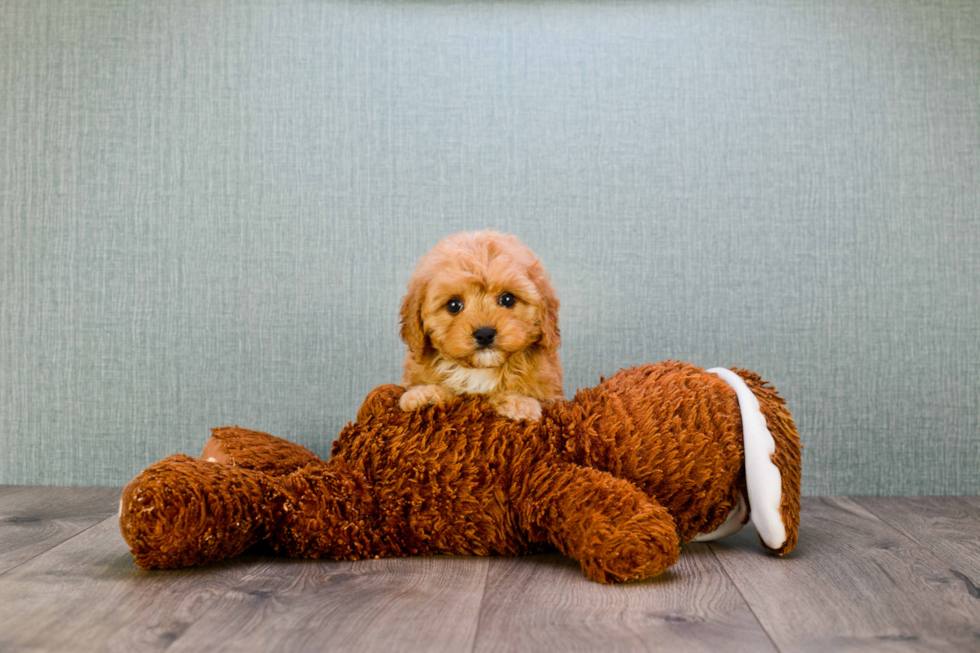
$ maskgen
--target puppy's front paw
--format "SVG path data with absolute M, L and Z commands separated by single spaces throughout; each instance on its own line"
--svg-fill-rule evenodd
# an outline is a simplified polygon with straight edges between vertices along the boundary
M 541 405 L 538 400 L 523 395 L 512 393 L 505 393 L 491 397 L 490 402 L 498 415 L 516 420 L 522 420 L 539 421 L 541 417 Z
M 449 391 L 442 387 L 437 385 L 421 385 L 408 388 L 401 396 L 399 402 L 399 406 L 403 411 L 408 412 L 430 405 L 435 405 L 448 402 L 453 396 Z

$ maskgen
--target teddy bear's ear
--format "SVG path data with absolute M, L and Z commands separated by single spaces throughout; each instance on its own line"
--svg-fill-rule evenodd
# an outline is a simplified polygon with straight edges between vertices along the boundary
M 400 312 L 400 320 L 401 324 L 400 335 L 402 339 L 408 346 L 409 350 L 417 362 L 421 363 L 425 352 L 431 346 L 425 333 L 421 313 L 421 309 L 425 296 L 427 285 L 426 280 L 417 276 L 413 276 L 408 285 L 408 293 L 403 297 Z
M 560 332 L 558 322 L 558 317 L 560 302 L 547 274 L 540 262 L 538 260 L 529 270 L 529 277 L 534 284 L 541 298 L 541 336 L 538 343 L 546 352 L 553 353 L 557 351 L 561 343 Z

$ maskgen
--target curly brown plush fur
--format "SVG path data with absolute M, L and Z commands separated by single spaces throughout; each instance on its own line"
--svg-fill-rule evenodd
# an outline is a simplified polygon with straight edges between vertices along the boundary
M 266 434 L 235 428 L 215 429 L 202 459 L 176 455 L 146 469 L 125 488 L 119 525 L 138 565 L 147 568 L 170 568 L 210 562 L 235 555 L 264 540 L 283 555 L 345 559 L 434 554 L 517 555 L 554 547 L 579 561 L 587 577 L 603 582 L 628 581 L 657 574 L 676 562 L 680 543 L 721 526 L 745 491 L 740 413 L 734 391 L 716 376 L 690 365 L 671 362 L 626 369 L 569 400 L 545 406 L 540 423 L 498 418 L 483 397 L 475 396 L 407 413 L 397 406 L 404 389 L 390 384 L 375 389 L 334 443 L 331 459 L 324 463 L 304 448 Z M 772 458 L 782 472 L 782 517 L 788 537 L 777 553 L 783 554 L 795 547 L 799 512 L 800 446 L 791 416 L 774 390 L 749 371 L 736 370 L 757 396 L 778 449 Z

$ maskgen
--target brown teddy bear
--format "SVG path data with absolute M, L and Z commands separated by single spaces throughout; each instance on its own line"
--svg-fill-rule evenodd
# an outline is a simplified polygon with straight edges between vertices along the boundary
M 269 435 L 233 427 L 215 429 L 200 459 L 177 454 L 144 470 L 123 491 L 119 525 L 139 567 L 169 568 L 203 564 L 236 555 L 263 541 L 284 556 L 348 559 L 434 554 L 519 555 L 554 547 L 579 561 L 587 577 L 602 582 L 635 580 L 657 574 L 677 561 L 680 542 L 709 539 L 736 532 L 751 514 L 765 547 L 781 555 L 795 547 L 799 514 L 800 446 L 793 420 L 773 388 L 750 371 L 717 369 L 709 372 L 685 363 L 668 362 L 623 370 L 592 388 L 580 390 L 573 400 L 546 404 L 540 421 L 517 421 L 496 416 L 484 397 L 471 395 L 445 405 L 404 412 L 398 406 L 403 387 L 384 384 L 370 393 L 353 423 L 342 430 L 326 463 L 302 447 Z

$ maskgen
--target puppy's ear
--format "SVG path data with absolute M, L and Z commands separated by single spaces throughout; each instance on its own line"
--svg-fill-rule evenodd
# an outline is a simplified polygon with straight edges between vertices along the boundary
M 421 279 L 413 277 L 410 281 L 408 287 L 408 293 L 403 297 L 400 312 L 400 320 L 401 324 L 400 335 L 402 339 L 407 345 L 415 360 L 420 363 L 426 350 L 430 345 L 425 334 L 421 314 L 421 309 L 425 294 L 427 284 Z
M 551 284 L 547 273 L 538 260 L 529 270 L 529 277 L 536 287 L 541 298 L 542 307 L 541 330 L 541 336 L 538 343 L 547 353 L 555 353 L 561 345 L 560 331 L 558 324 L 558 316 L 560 304 L 555 291 Z

